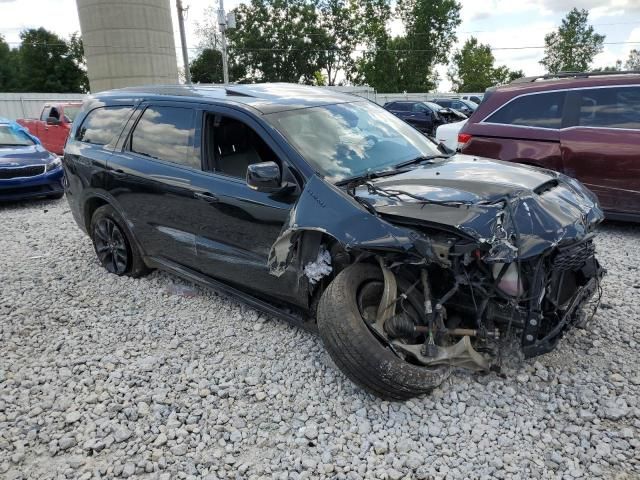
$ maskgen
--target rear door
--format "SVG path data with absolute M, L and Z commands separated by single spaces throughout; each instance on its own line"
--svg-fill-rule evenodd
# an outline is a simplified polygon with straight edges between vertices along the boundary
M 161 258 L 192 268 L 197 268 L 198 264 L 195 247 L 198 221 L 197 210 L 200 201 L 196 195 L 199 191 L 198 180 L 203 173 L 199 145 L 199 113 L 196 105 L 183 102 L 152 102 L 140 104 L 137 114 L 130 119 L 130 125 L 125 129 L 126 135 L 108 161 L 108 190 L 118 205 L 141 245 L 145 255 Z
M 608 211 L 640 214 L 640 85 L 580 89 L 569 92 L 571 109 L 569 116 L 571 126 L 561 132 L 562 153 L 565 173 L 578 179 L 596 193 L 604 209 Z
M 462 153 L 534 165 L 559 171 L 563 171 L 560 143 L 560 130 L 564 126 L 563 114 L 566 102 L 566 93 L 559 91 L 526 94 L 516 97 L 499 108 L 478 123 L 468 122 L 462 132 L 472 136 L 462 148 Z

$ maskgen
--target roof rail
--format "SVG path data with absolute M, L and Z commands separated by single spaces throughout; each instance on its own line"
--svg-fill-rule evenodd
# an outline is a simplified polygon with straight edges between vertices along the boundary
M 621 75 L 626 74 L 640 74 L 640 71 L 636 70 L 626 70 L 624 71 L 602 71 L 580 72 L 564 71 L 553 74 L 548 74 L 536 76 L 524 77 L 513 80 L 510 84 L 517 84 L 534 82 L 540 80 L 571 78 L 586 78 L 596 76 Z

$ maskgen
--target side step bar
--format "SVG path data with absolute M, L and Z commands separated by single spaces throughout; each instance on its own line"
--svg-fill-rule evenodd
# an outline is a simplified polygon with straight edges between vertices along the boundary
M 147 257 L 144 258 L 146 264 L 151 268 L 156 268 L 176 275 L 184 279 L 221 293 L 231 296 L 256 309 L 264 313 L 276 316 L 283 319 L 296 326 L 308 331 L 315 333 L 317 332 L 317 326 L 313 320 L 288 312 L 274 305 L 235 288 L 182 265 L 161 257 Z

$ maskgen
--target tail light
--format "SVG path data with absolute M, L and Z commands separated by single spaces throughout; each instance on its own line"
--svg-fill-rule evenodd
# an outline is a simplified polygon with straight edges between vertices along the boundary
M 457 147 L 459 151 L 460 150 L 471 140 L 472 136 L 472 135 L 465 133 L 459 133 L 458 136 L 458 143 Z

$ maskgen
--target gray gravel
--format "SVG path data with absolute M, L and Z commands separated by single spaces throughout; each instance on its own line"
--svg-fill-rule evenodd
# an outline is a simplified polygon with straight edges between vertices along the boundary
M 588 330 L 575 330 L 554 353 L 510 367 L 506 377 L 456 374 L 431 395 L 402 404 L 383 402 L 359 390 L 338 372 L 316 337 L 238 303 L 160 272 L 139 280 L 114 277 L 99 267 L 88 238 L 76 227 L 65 200 L 1 207 L 0 336 L 0 478 L 283 478 L 397 479 L 406 478 L 591 478 L 640 479 L 640 251 L 640 226 L 606 224 L 598 241 L 599 255 L 609 272 L 604 285 L 604 304 Z

